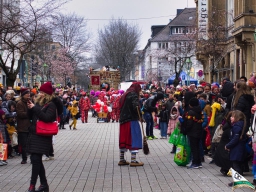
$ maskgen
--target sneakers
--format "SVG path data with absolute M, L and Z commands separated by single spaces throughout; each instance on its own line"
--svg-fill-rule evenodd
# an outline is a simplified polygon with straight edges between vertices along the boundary
M 0 166 L 3 166 L 9 164 L 5 161 L 0 161 Z
M 153 140 L 153 137 L 150 136 L 146 138 L 149 140 Z
M 232 182 L 227 184 L 229 185 L 227 186 L 232 187 L 234 183 Z
M 27 164 L 27 161 L 26 160 L 22 160 L 21 164 Z
M 200 165 L 191 164 L 188 168 L 189 169 L 199 169 L 200 167 Z
M 77 130 L 74 126 L 73 130 Z
M 158 139 L 156 136 L 152 136 L 153 139 Z
M 50 159 L 50 158 L 44 155 L 43 154 L 42 161 L 49 161 Z
M 125 165 L 129 165 L 130 163 L 125 160 L 121 160 L 123 161 L 119 161 L 118 165 L 121 166 Z
M 142 162 L 134 161 L 136 162 L 131 162 L 130 165 L 130 167 L 143 166 L 145 164 Z

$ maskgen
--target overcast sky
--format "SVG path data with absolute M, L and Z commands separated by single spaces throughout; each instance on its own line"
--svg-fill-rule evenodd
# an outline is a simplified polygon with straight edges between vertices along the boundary
M 108 23 L 111 18 L 134 19 L 137 20 L 128 20 L 129 23 L 137 24 L 140 29 L 142 33 L 139 48 L 142 49 L 146 46 L 147 42 L 150 37 L 151 33 L 151 25 L 164 25 L 168 24 L 169 20 L 175 17 L 177 9 L 182 9 L 188 7 L 196 7 L 194 0 L 73 0 L 66 5 L 65 6 L 65 11 L 70 13 L 74 12 L 78 15 L 82 16 L 88 20 L 87 24 L 93 38 L 97 38 L 97 30 Z M 149 18 L 147 19 L 141 19 L 143 18 Z

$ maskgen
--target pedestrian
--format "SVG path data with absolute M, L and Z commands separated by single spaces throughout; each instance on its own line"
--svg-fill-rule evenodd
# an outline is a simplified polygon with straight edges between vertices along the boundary
M 74 126 L 73 129 L 73 130 L 77 130 L 76 127 L 78 116 L 79 112 L 78 103 L 75 99 L 72 103 L 72 107 L 70 108 L 70 112 L 72 116 L 73 121 L 72 122 L 69 126 L 70 127 L 70 131 L 73 125 Z
M 180 115 L 178 108 L 178 106 L 174 105 L 176 106 L 173 106 L 171 110 L 169 119 L 168 126 L 167 134 L 170 135 L 172 134 L 175 128 L 177 123 L 179 120 L 178 118 Z M 176 147 L 177 146 L 173 145 L 171 153 L 175 153 L 176 149 Z
M 161 107 L 160 113 L 156 116 L 159 117 L 159 123 L 161 135 L 161 139 L 166 139 L 167 137 L 167 132 L 168 118 L 169 114 L 168 116 L 168 110 L 166 109 L 166 105 L 164 102 Z
M 88 121 L 88 113 L 91 107 L 90 102 L 90 100 L 86 94 L 86 92 L 82 92 L 81 95 L 81 97 L 79 103 L 80 108 L 81 118 L 82 123 L 87 123 Z
M 185 114 L 185 118 L 184 122 L 185 130 L 189 139 L 192 155 L 192 162 L 190 166 L 187 168 L 201 168 L 202 166 L 200 152 L 200 141 L 202 136 L 202 132 L 203 130 L 202 125 L 204 117 L 202 110 L 199 104 L 199 100 L 196 98 L 192 98 L 189 102 L 189 111 Z
M 137 113 L 140 113 L 139 98 L 139 94 L 141 90 L 141 86 L 138 84 L 132 84 L 122 96 L 120 100 L 120 123 L 119 144 L 120 156 L 120 160 L 118 164 L 119 166 L 126 165 L 130 165 L 131 167 L 138 166 L 142 166 L 145 164 L 142 162 L 138 162 L 136 159 L 136 153 L 137 155 L 139 149 L 142 149 L 142 135 L 139 123 L 138 120 L 142 121 L 142 119 L 138 118 L 141 116 Z M 124 153 L 128 150 L 130 150 L 131 154 L 131 161 L 130 163 L 124 159 Z
M 244 113 L 238 110 L 233 110 L 230 119 L 232 127 L 231 128 L 231 132 L 230 139 L 229 143 L 225 145 L 225 150 L 229 151 L 230 156 L 229 157 L 232 164 L 232 168 L 236 171 L 241 175 L 243 175 L 243 166 L 245 157 L 246 147 L 245 149 L 246 143 L 246 117 Z M 233 183 L 229 183 L 229 187 L 233 185 Z
M 52 85 L 49 81 L 40 86 L 40 91 L 34 103 L 30 101 L 26 102 L 29 109 L 30 118 L 32 121 L 29 131 L 28 148 L 28 152 L 31 153 L 32 172 L 31 177 L 30 186 L 28 192 L 40 191 L 43 192 L 49 192 L 49 188 L 46 177 L 45 170 L 42 160 L 43 154 L 48 154 L 52 145 L 52 136 L 42 136 L 36 134 L 36 123 L 38 119 L 45 122 L 53 122 L 57 120 L 58 114 L 62 114 L 63 107 L 61 102 L 59 98 L 55 97 L 53 94 L 53 90 Z M 35 190 L 35 186 L 37 181 L 38 176 L 39 176 L 41 184 L 37 190 Z
M 6 124 L 5 113 L 1 108 L 0 111 L 0 132 L 2 140 L 1 142 L 8 145 L 9 148 L 9 146 L 10 140 L 9 135 L 6 128 Z M 5 165 L 7 165 L 8 164 L 6 160 L 2 160 L 4 161 L 0 161 L 0 166 Z
M 26 150 L 28 135 L 31 124 L 28 114 L 28 108 L 27 103 L 30 98 L 30 91 L 26 88 L 22 88 L 21 90 L 21 94 L 20 98 L 17 99 L 18 101 L 16 105 L 17 119 L 17 123 L 18 141 L 19 145 L 21 148 L 22 159 L 21 164 L 26 164 L 27 162 L 27 150 Z
M 144 116 L 143 114 L 144 119 L 146 122 L 146 134 L 149 140 L 157 139 L 157 138 L 153 133 L 153 129 L 154 123 L 152 114 L 153 112 L 157 114 L 157 110 L 156 105 L 158 101 L 163 99 L 164 98 L 164 94 L 162 93 L 157 93 L 157 94 L 152 96 L 147 99 L 143 107 Z

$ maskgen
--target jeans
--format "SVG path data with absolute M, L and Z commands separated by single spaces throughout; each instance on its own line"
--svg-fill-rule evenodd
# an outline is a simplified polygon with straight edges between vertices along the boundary
M 145 121 L 146 121 L 146 136 L 152 136 L 150 137 L 154 136 L 153 133 L 153 127 L 154 123 L 153 118 L 151 113 L 147 112 L 145 112 L 143 116 Z
M 31 182 L 32 185 L 36 185 L 37 179 L 39 175 L 40 181 L 40 182 L 42 185 L 46 185 L 47 184 L 47 180 L 46 178 L 44 166 L 42 160 L 42 154 L 32 153 L 31 156 L 32 169 Z
M 22 159 L 23 161 L 27 161 L 27 151 L 26 149 L 28 137 L 28 132 L 18 132 L 18 140 L 19 144 L 21 147 L 22 153 L 21 151 L 22 155 Z
M 200 139 L 201 138 L 189 137 L 190 144 L 192 156 L 192 164 L 197 165 L 201 164 L 200 151 L 199 147 Z
M 167 122 L 160 122 L 160 125 L 161 137 L 167 137 Z

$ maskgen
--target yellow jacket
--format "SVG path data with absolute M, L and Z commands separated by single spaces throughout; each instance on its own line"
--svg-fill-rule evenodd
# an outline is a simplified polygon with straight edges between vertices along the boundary
M 16 130 L 14 126 L 10 126 L 9 124 L 6 124 L 8 133 L 11 138 L 14 132 L 16 132 Z
M 72 106 L 70 110 L 70 111 L 72 115 L 73 116 L 74 116 L 79 112 L 79 108 L 76 106 Z

